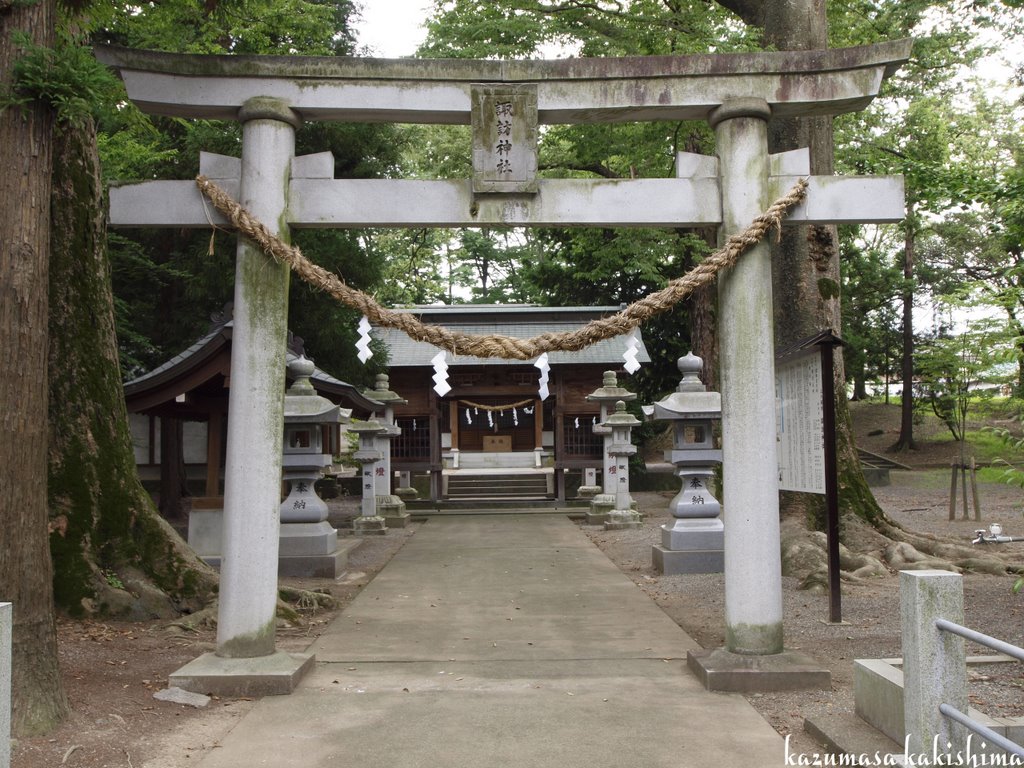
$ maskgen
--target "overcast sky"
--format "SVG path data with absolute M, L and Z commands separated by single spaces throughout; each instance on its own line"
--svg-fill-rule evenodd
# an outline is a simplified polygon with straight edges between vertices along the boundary
M 358 42 L 360 46 L 367 48 L 372 55 L 383 58 L 395 58 L 412 55 L 425 36 L 425 30 L 421 27 L 427 16 L 427 8 L 431 5 L 430 0 L 363 0 L 362 20 L 357 26 Z

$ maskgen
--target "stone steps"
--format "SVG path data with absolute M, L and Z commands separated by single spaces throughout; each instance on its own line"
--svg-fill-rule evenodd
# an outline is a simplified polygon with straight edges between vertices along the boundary
M 549 497 L 549 475 L 543 472 L 512 474 L 473 474 L 467 469 L 446 476 L 446 490 L 445 497 L 449 499 L 486 499 L 490 500 L 511 499 L 543 499 Z

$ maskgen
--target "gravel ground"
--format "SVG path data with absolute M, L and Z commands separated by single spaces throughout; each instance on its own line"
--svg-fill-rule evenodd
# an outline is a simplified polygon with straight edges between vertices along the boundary
M 860 584 L 843 583 L 842 594 L 843 625 L 828 624 L 828 595 L 802 591 L 796 578 L 783 577 L 784 618 L 786 647 L 811 654 L 832 672 L 832 690 L 750 695 L 751 704 L 783 735 L 791 734 L 792 748 L 810 754 L 822 749 L 802 730 L 805 718 L 817 720 L 853 715 L 852 660 L 859 658 L 901 657 L 898 578 L 895 573 Z M 660 541 L 660 526 L 671 519 L 666 507 L 671 494 L 634 494 L 647 517 L 641 530 L 610 531 L 583 525 L 588 536 L 682 628 L 706 649 L 724 645 L 724 578 L 723 574 L 662 576 L 652 569 L 651 547 Z M 981 487 L 983 521 L 948 521 L 948 470 L 931 472 L 894 473 L 892 486 L 876 489 L 876 498 L 887 513 L 906 528 L 969 543 L 975 528 L 999 521 L 1007 534 L 1024 534 L 1023 497 L 1019 489 L 995 485 Z M 1024 645 L 1024 596 L 1012 593 L 1013 577 L 964 574 L 966 623 L 972 628 L 1015 644 Z M 971 702 L 977 709 L 995 716 L 1024 716 L 1024 668 L 1014 662 L 972 669 Z M 999 551 L 1018 553 L 1024 566 L 1024 544 L 1009 544 Z M 980 647 L 969 647 L 968 654 L 992 653 Z
M 66 688 L 74 710 L 68 721 L 49 735 L 20 741 L 14 751 L 12 768 L 180 768 L 197 763 L 251 706 L 250 701 L 214 701 L 206 711 L 152 700 L 153 692 L 167 686 L 166 674 L 214 645 L 212 629 L 184 632 L 157 621 L 135 623 L 64 620 L 59 625 L 61 663 Z M 853 712 L 852 659 L 900 656 L 897 578 L 894 574 L 859 584 L 843 584 L 843 617 L 850 623 L 838 626 L 822 623 L 828 614 L 827 596 L 800 590 L 796 578 L 783 578 L 786 645 L 810 653 L 832 671 L 832 690 L 750 696 L 751 703 L 781 734 L 792 734 L 792 750 L 810 755 L 822 751 L 803 731 L 804 718 L 849 717 Z M 595 543 L 704 648 L 723 646 L 724 582 L 722 574 L 662 577 L 652 570 L 651 546 L 660 540 L 659 526 L 668 521 L 667 504 L 672 494 L 634 494 L 648 516 L 641 530 L 611 532 L 581 526 Z M 893 474 L 893 486 L 876 490 L 876 497 L 891 516 L 910 529 L 968 542 L 976 526 L 974 520 L 948 522 L 948 470 Z M 1024 596 L 1011 593 L 1013 577 L 967 574 L 964 579 L 967 622 L 972 627 L 1017 644 L 1024 644 Z M 978 708 L 994 715 L 1024 715 L 1023 677 L 1019 663 L 973 669 L 972 702 Z M 388 537 L 370 538 L 350 555 L 348 576 L 328 586 L 342 609 L 416 530 L 416 525 Z M 982 486 L 983 525 L 999 521 L 1008 534 L 1024 534 L 1021 490 L 1002 486 Z M 321 631 L 340 609 L 309 611 L 305 626 L 279 628 L 278 648 L 301 650 Z M 332 519 L 339 523 L 356 510 L 354 499 L 332 501 Z M 1024 565 L 1024 544 L 1011 544 L 1001 551 L 1018 553 Z M 297 580 L 292 586 L 320 588 L 323 582 Z

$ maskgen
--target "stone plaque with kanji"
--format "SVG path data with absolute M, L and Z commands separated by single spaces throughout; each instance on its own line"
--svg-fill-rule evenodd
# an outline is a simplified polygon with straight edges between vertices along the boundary
M 507 85 L 501 86 L 473 85 L 471 91 L 472 102 L 473 164 L 474 170 L 472 184 L 474 193 L 535 193 L 537 189 L 537 91 L 535 85 Z

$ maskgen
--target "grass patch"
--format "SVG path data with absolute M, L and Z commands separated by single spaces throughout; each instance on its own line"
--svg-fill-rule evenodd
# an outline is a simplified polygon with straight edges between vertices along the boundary
M 1001 461 L 1016 465 L 1024 465 L 1024 450 L 1016 450 L 1007 444 L 997 435 L 985 429 L 969 430 L 966 434 L 967 449 L 965 455 L 974 457 L 978 465 L 988 465 Z M 952 435 L 947 431 L 935 435 L 930 439 L 938 443 L 954 443 Z
M 977 471 L 977 475 L 979 482 L 998 484 L 1020 485 L 1020 482 L 1007 482 L 1007 467 L 1003 465 L 990 466 L 980 467 Z
M 945 468 L 941 469 L 934 469 L 916 470 L 912 472 L 902 473 L 900 476 L 906 484 L 918 489 L 927 490 L 948 489 L 950 485 L 950 469 Z

